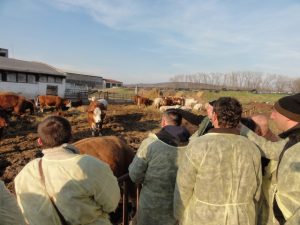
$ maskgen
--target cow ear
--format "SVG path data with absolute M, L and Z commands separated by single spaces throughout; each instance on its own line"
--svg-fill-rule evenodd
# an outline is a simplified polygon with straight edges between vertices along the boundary
M 42 146 L 43 144 L 41 138 L 37 138 L 39 139 L 37 141 L 39 146 Z

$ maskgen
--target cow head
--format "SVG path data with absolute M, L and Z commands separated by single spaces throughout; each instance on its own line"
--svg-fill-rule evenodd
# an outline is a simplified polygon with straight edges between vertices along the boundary
M 69 108 L 71 107 L 71 100 L 65 99 L 63 101 L 63 105 Z

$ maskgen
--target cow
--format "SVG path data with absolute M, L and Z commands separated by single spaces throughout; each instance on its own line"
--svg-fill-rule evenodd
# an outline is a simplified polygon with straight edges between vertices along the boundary
M 7 93 L 5 92 L 0 94 L 0 108 L 1 108 L 6 111 L 9 112 L 13 111 L 14 112 L 18 115 L 25 113 L 26 109 L 30 109 L 31 114 L 33 114 L 34 110 L 34 106 L 33 103 L 28 100 L 26 100 L 24 96 L 22 96 L 12 93 Z
M 128 173 L 128 168 L 134 157 L 135 153 L 122 139 L 115 136 L 107 136 L 103 137 L 94 137 L 83 139 L 74 143 L 73 145 L 78 148 L 81 154 L 85 154 L 93 156 L 101 160 L 109 165 L 112 170 L 114 175 L 118 178 Z M 135 206 L 136 200 L 136 188 L 133 182 L 128 178 L 128 184 L 129 196 L 132 202 L 133 206 Z
M 152 105 L 153 101 L 154 100 L 151 100 L 148 98 L 137 95 L 135 95 L 134 98 L 134 103 L 140 107 L 141 105 L 145 105 L 146 107 Z
M 90 103 L 87 109 L 87 117 L 88 123 L 92 131 L 92 136 L 102 136 L 101 131 L 105 116 L 106 116 L 107 105 L 107 101 L 105 99 L 106 103 L 105 105 L 105 102 L 95 101 L 90 102 Z
M 57 111 L 62 110 L 63 107 L 66 107 L 70 105 L 70 100 L 67 100 L 62 98 L 58 96 L 48 95 L 41 95 L 37 97 L 37 105 L 38 103 L 40 107 L 40 111 L 43 112 L 45 106 L 53 106 L 55 107 Z
M 193 98 L 189 98 L 185 99 L 185 106 L 191 108 L 193 108 L 194 105 L 197 104 L 197 100 L 196 100 Z
M 194 105 L 193 108 L 194 111 L 201 111 L 203 107 L 203 104 L 202 103 L 198 103 Z
M 185 104 L 185 99 L 182 97 L 171 97 L 172 101 L 173 101 L 173 105 L 179 105 L 184 106 Z
M 184 106 L 178 105 L 175 105 L 171 106 L 161 106 L 159 109 L 159 111 L 163 113 L 164 112 L 169 109 L 181 109 L 187 111 L 191 111 L 191 108 L 188 108 Z
M 153 102 L 153 106 L 158 109 L 160 109 L 158 108 L 162 105 L 163 99 L 164 98 L 159 97 L 157 98 L 155 98 Z
M 74 144 L 80 151 L 81 154 L 85 154 L 93 156 L 103 161 L 109 165 L 113 172 L 116 177 L 120 177 L 128 172 L 128 168 L 133 159 L 135 154 L 133 150 L 121 139 L 115 136 L 104 136 L 102 137 L 96 137 L 86 138 L 76 142 Z
M 6 112 L 4 110 L 0 109 L 0 138 L 1 140 L 2 133 L 4 128 L 8 126 L 8 120 Z

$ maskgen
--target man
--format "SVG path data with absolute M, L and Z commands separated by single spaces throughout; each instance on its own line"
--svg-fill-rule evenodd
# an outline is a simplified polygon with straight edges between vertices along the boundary
M 129 167 L 129 175 L 133 182 L 142 184 L 142 187 L 139 202 L 139 207 L 137 213 L 137 225 L 176 225 L 177 221 L 173 215 L 173 199 L 175 184 L 177 170 L 181 154 L 186 150 L 184 146 L 188 144 L 189 135 L 188 131 L 184 128 L 180 126 L 182 118 L 175 109 L 169 109 L 164 112 L 161 123 L 162 129 L 156 134 L 151 134 L 141 144 L 133 161 Z
M 188 146 L 183 160 L 178 170 L 174 198 L 174 215 L 179 220 L 182 225 L 202 224 L 209 225 L 220 225 L 224 224 L 233 225 L 256 225 L 256 206 L 260 196 L 261 176 L 260 157 L 260 153 L 257 147 L 252 143 L 240 135 L 237 127 L 241 119 L 242 109 L 241 105 L 236 99 L 227 97 L 220 97 L 214 104 L 212 116 L 212 123 L 214 127 L 206 134 L 192 140 Z
M 274 214 L 279 224 L 292 225 L 300 224 L 300 166 L 300 142 L 300 93 L 294 95 L 281 98 L 274 105 L 274 107 L 270 117 L 275 123 L 278 128 L 283 131 L 279 136 L 282 139 L 276 142 L 270 142 L 263 138 L 258 136 L 245 127 L 241 127 L 241 134 L 247 136 L 252 141 L 259 146 L 262 151 L 263 156 L 272 160 L 278 161 L 277 171 L 276 172 L 277 184 L 275 189 L 273 205 Z
M 71 128 L 70 124 L 65 118 L 57 116 L 50 116 L 38 125 L 39 143 L 45 148 L 43 151 L 44 156 L 32 161 L 25 166 L 15 179 L 15 186 L 18 203 L 27 221 L 31 225 L 51 225 L 70 224 L 109 225 L 110 223 L 108 214 L 116 209 L 120 198 L 120 192 L 117 180 L 108 165 L 93 157 L 86 155 L 78 155 L 78 149 L 68 143 L 71 139 Z
M 20 210 L 14 197 L 5 186 L 3 181 L 1 179 L 0 182 L 0 224 L 3 225 L 25 225 L 25 222 L 22 214 Z

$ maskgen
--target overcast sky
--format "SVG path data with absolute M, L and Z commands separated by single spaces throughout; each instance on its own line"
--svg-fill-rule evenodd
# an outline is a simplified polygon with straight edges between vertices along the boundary
M 108 78 L 119 80 L 125 83 L 156 82 L 164 82 L 176 74 L 190 74 L 200 72 L 225 72 L 245 70 L 282 74 L 300 78 L 300 0 L 282 0 L 171 0 L 0 0 L 0 48 L 8 48 L 10 57 L 19 59 L 39 61 L 64 69 L 98 75 Z

